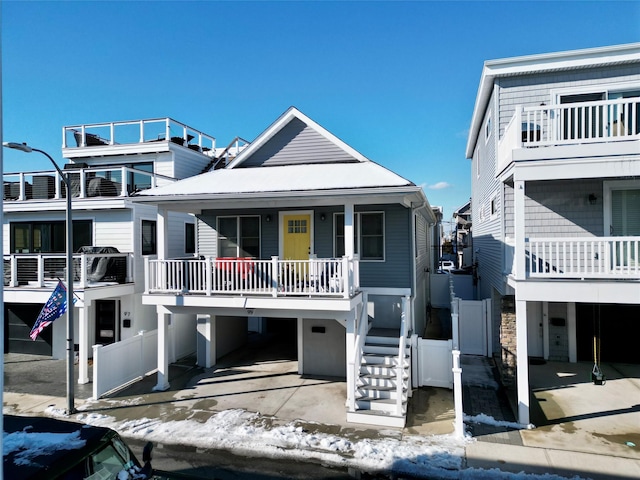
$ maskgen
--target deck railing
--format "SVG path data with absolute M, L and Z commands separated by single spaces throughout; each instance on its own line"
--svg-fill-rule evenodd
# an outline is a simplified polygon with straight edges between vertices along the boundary
M 69 174 L 73 198 L 116 197 L 126 197 L 135 192 L 172 183 L 176 179 L 124 166 L 112 167 L 73 168 L 72 164 L 65 167 L 65 174 Z M 42 200 L 66 198 L 66 187 L 58 172 L 53 171 L 9 173 L 3 175 L 4 189 L 4 200 L 22 201 L 27 200 Z
M 526 256 L 528 276 L 533 277 L 564 279 L 640 279 L 640 237 L 583 237 L 581 238 L 530 238 L 526 243 Z
M 233 295 L 260 295 L 276 297 L 287 296 L 325 296 L 349 298 L 359 290 L 358 261 L 345 257 L 337 259 L 283 260 L 273 256 L 270 260 L 260 260 L 248 258 L 216 258 L 156 260 L 147 258 L 145 265 L 145 293 L 168 293 L 210 295 L 222 294 Z
M 42 288 L 60 280 L 66 281 L 66 254 L 41 253 L 37 254 L 14 254 L 4 255 L 4 286 L 9 287 L 19 287 L 26 286 L 38 288 Z M 133 281 L 132 275 L 133 269 L 133 255 L 129 253 L 82 253 L 73 255 L 74 281 L 76 288 L 88 288 L 116 283 L 129 283 Z
M 499 167 L 505 167 L 509 162 L 513 148 L 531 148 L 545 146 L 568 145 L 622 141 L 640 138 L 640 97 L 610 100 L 524 107 L 518 105 L 513 116 L 505 129 L 498 148 Z
M 170 142 L 204 153 L 215 150 L 215 138 L 170 118 L 157 118 L 151 119 L 65 126 L 62 131 L 63 148 L 84 147 L 94 147 L 127 144 L 135 144 L 151 142 Z

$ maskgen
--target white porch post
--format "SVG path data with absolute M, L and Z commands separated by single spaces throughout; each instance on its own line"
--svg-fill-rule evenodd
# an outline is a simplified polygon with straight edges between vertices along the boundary
M 543 358 L 548 361 L 549 358 L 550 347 L 549 330 L 549 302 L 542 302 L 542 309 L 543 331 Z
M 78 384 L 87 384 L 90 380 L 88 374 L 88 355 L 90 346 L 89 345 L 89 331 L 88 318 L 90 317 L 89 312 L 90 304 L 85 303 L 84 306 L 78 308 L 79 340 L 79 345 Z
M 304 344 L 303 337 L 304 333 L 303 326 L 303 318 L 297 318 L 297 339 L 298 361 L 298 374 L 303 376 L 304 372 L 304 361 L 303 363 L 304 355 Z
M 355 349 L 356 327 L 357 308 L 348 313 L 346 325 L 346 347 L 347 369 L 346 375 L 347 383 L 347 406 L 349 411 L 355 411 Z M 362 308 L 367 308 L 366 305 Z
M 567 304 L 567 328 L 568 340 L 569 358 L 569 362 L 573 363 L 577 363 L 577 352 L 576 309 L 576 304 L 573 302 Z
M 528 356 L 527 339 L 527 306 L 526 301 L 516 299 L 516 338 L 517 368 L 517 389 L 518 411 L 518 422 L 526 425 L 530 423 L 530 413 L 529 409 L 530 405 L 529 390 Z
M 170 387 L 168 379 L 169 355 L 169 322 L 170 314 L 163 310 L 158 309 L 158 325 L 157 332 L 158 330 L 157 367 L 157 384 L 153 388 L 154 391 L 165 391 Z
M 345 243 L 344 248 L 345 256 L 350 259 L 354 259 L 354 247 L 355 243 L 354 234 L 354 207 L 353 203 L 345 203 L 344 208 L 344 241 Z
M 206 368 L 210 368 L 214 366 L 216 362 L 215 335 L 215 321 L 216 317 L 213 315 L 198 314 L 197 319 L 197 329 L 198 337 L 197 348 L 202 350 L 197 353 L 198 366 Z
M 163 260 L 167 259 L 168 255 L 168 211 L 163 208 L 158 208 L 157 217 L 157 256 L 158 260 Z
M 517 179 L 514 183 L 514 232 L 515 236 L 514 255 L 514 272 L 516 280 L 524 280 L 526 276 L 525 234 L 525 182 Z

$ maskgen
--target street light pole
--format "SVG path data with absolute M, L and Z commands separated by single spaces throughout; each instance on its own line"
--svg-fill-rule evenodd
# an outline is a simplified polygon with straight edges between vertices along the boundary
M 74 326 L 73 283 L 74 279 L 73 266 L 73 227 L 72 223 L 71 182 L 68 174 L 64 174 L 52 157 L 44 151 L 30 146 L 24 143 L 4 142 L 3 146 L 29 153 L 33 151 L 38 152 L 44 155 L 48 158 L 55 168 L 65 184 L 66 190 L 66 259 L 67 303 L 67 405 L 67 415 L 75 414 L 74 395 Z

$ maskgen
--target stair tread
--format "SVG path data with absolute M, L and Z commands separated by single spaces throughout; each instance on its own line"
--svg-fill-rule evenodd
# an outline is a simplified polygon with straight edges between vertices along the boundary
M 400 328 L 384 328 L 374 327 L 369 330 L 368 334 L 369 336 L 390 337 L 395 337 L 400 338 Z

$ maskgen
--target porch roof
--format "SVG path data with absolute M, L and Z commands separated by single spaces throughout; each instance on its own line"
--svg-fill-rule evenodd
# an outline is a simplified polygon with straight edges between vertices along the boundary
M 199 209 L 212 207 L 210 202 L 225 201 L 225 205 L 229 205 L 229 201 L 262 201 L 276 199 L 300 203 L 300 197 L 304 197 L 305 201 L 313 203 L 315 198 L 322 197 L 322 204 L 343 204 L 345 196 L 365 196 L 367 203 L 376 203 L 375 196 L 385 197 L 390 202 L 399 201 L 407 205 L 422 205 L 430 209 L 422 188 L 372 161 L 367 162 L 289 165 L 254 168 L 219 169 L 167 185 L 138 193 L 132 200 L 138 202 L 161 204 L 170 203 L 172 210 L 183 210 L 194 211 L 195 201 Z M 206 207 L 202 202 L 210 203 Z

